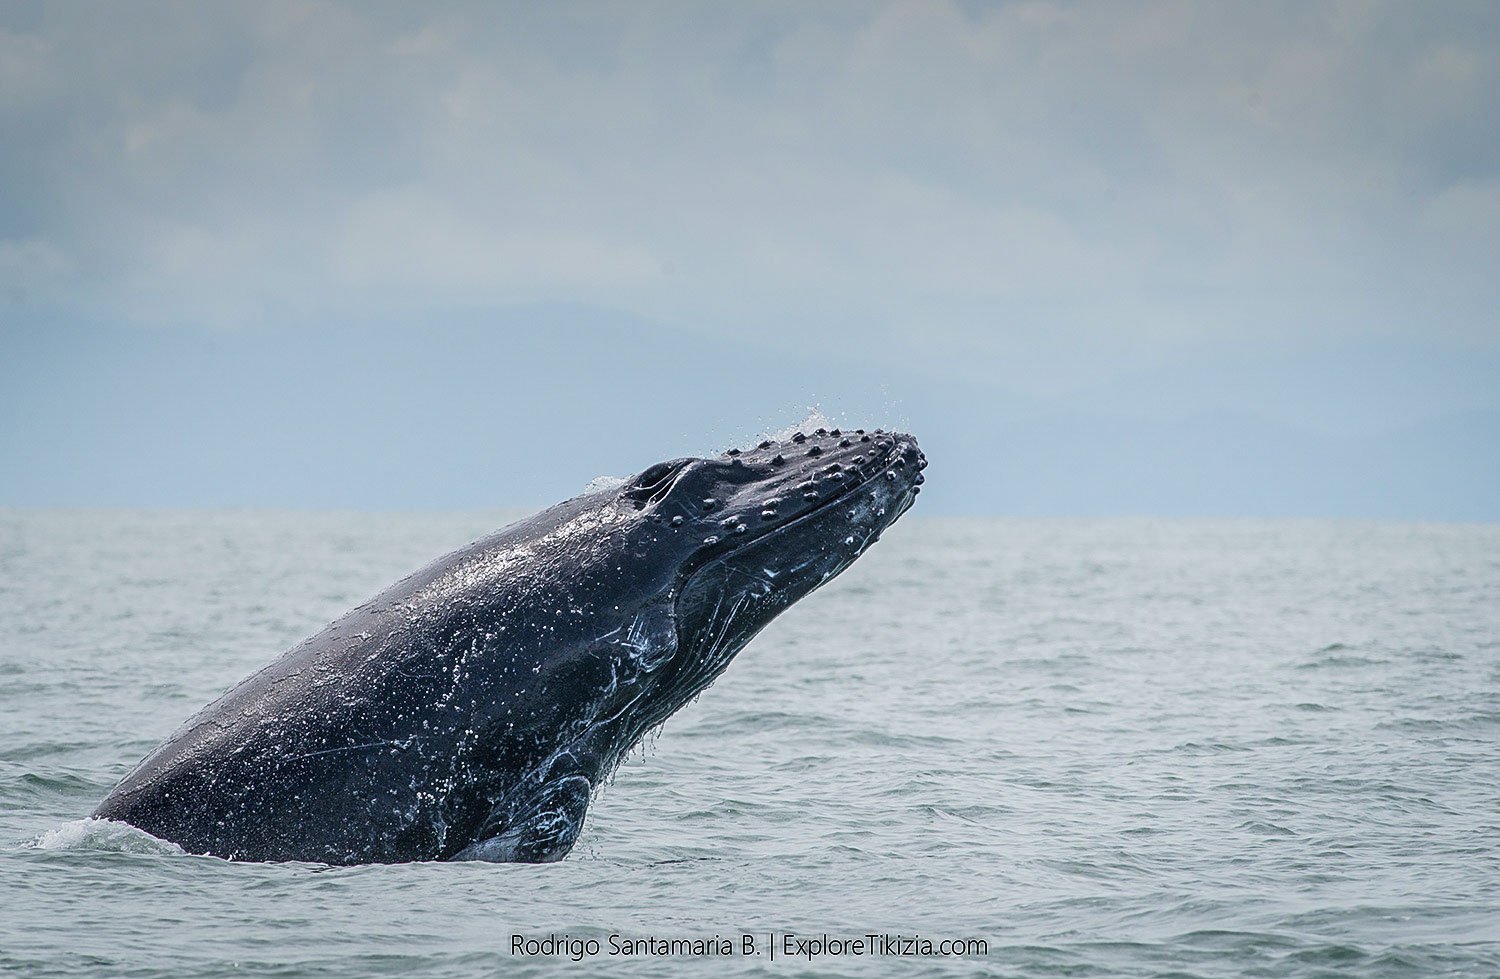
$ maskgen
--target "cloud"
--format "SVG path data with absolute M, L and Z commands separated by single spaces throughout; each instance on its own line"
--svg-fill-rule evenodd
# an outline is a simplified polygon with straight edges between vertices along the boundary
M 504 296 L 512 300 L 567 293 L 580 298 L 640 290 L 661 278 L 660 261 L 644 247 L 630 241 L 609 241 L 585 229 L 535 227 L 520 232 L 496 226 L 457 208 L 452 201 L 421 192 L 371 193 L 354 204 L 342 226 L 343 239 L 332 247 L 333 268 L 340 281 L 362 289 L 394 288 L 401 290 L 441 289 L 450 297 L 455 291 Z
M 0 122 L 14 135 L 0 151 L 0 264 L 11 312 L 57 307 L 140 322 L 250 326 L 265 319 L 359 317 L 376 310 L 579 300 L 675 324 L 833 350 L 858 339 L 956 371 L 1005 373 L 1018 384 L 1079 346 L 1149 360 L 1154 350 L 1251 338 L 1431 330 L 1494 345 L 1493 196 L 1500 132 L 1489 104 L 1497 87 L 1497 24 L 1487 5 L 1324 2 L 1227 6 L 1148 0 L 1116 4 L 567 5 L 154 4 L 86 9 L 52 4 L 0 27 Z M 1436 328 L 1424 313 L 1439 303 L 1450 312 Z
M 56 247 L 44 240 L 21 240 L 0 241 L 0 295 L 9 295 L 14 302 L 24 302 L 31 294 L 52 292 L 68 280 L 70 271 L 67 259 Z

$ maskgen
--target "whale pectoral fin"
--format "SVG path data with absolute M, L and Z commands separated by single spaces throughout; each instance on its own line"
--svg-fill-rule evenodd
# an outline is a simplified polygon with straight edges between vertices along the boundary
M 499 833 L 476 840 L 451 858 L 456 861 L 466 861 L 544 863 L 562 860 L 572 848 L 582 828 L 592 788 L 588 780 L 580 776 L 571 776 L 549 785 L 538 804 L 519 820 L 513 820 Z

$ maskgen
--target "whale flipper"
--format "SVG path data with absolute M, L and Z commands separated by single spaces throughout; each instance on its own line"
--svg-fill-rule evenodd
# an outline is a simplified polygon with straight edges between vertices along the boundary
M 559 861 L 569 852 L 581 830 L 593 787 L 583 776 L 571 776 L 548 785 L 537 805 L 528 815 L 518 820 L 510 820 L 504 831 L 476 840 L 450 858 L 456 861 L 547 863 Z

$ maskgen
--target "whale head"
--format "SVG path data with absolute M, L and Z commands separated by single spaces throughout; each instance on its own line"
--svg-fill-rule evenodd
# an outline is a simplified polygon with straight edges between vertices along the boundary
M 844 570 L 912 505 L 923 484 L 926 458 L 911 435 L 882 431 L 819 429 L 781 439 L 768 439 L 749 449 L 732 449 L 715 458 L 684 458 L 654 464 L 613 490 L 613 505 L 621 512 L 632 556 L 670 571 L 668 591 L 676 646 L 663 659 L 656 680 L 662 710 L 670 713 L 714 679 L 738 651 L 777 614 Z

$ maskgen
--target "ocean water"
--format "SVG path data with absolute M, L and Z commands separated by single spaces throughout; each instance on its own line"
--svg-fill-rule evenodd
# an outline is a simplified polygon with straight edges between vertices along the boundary
M 0 971 L 29 976 L 302 976 L 608 974 L 1015 976 L 1493 976 L 1500 964 L 1500 527 L 1303 522 L 945 520 L 921 517 L 920 506 L 845 574 L 786 613 L 745 649 L 721 679 L 634 754 L 593 804 L 581 844 L 559 865 L 422 864 L 347 868 L 232 863 L 178 852 L 132 829 L 82 819 L 137 760 L 221 690 L 409 570 L 518 514 L 360 515 L 241 512 L 0 512 Z M 650 937 L 701 942 L 713 959 L 632 945 Z

